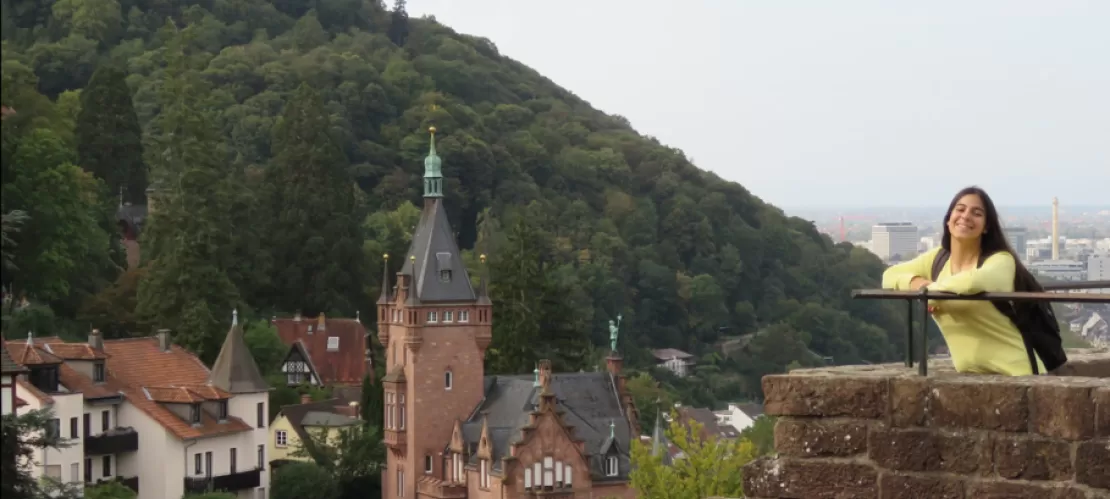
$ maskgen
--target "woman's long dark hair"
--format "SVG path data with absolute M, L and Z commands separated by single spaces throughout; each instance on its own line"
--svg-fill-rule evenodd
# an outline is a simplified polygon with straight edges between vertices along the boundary
M 943 221 L 943 234 L 941 243 L 945 250 L 951 252 L 951 235 L 948 224 L 954 209 L 960 199 L 969 194 L 977 195 L 982 201 L 985 211 L 985 229 L 980 239 L 980 261 L 984 260 L 991 255 L 1000 251 L 1006 251 L 1014 257 L 1017 274 L 1030 274 L 1022 263 L 1021 258 L 1011 246 L 1004 233 L 996 207 L 989 195 L 981 188 L 977 186 L 969 186 L 958 192 L 951 201 Z

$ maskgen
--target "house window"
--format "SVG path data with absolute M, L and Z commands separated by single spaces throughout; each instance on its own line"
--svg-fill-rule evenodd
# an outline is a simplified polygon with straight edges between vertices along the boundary
M 452 276 L 452 270 L 441 270 L 439 275 L 440 277 L 440 282 L 445 283 L 450 283 Z
M 454 452 L 456 453 L 452 453 L 453 473 L 453 478 L 456 483 L 465 483 L 465 477 L 463 467 L 463 462 L 462 457 L 460 453 Z
M 427 314 L 427 322 L 430 323 L 434 323 L 438 322 L 437 313 L 436 311 L 429 311 Z
M 265 445 L 258 445 L 257 452 L 258 465 L 258 469 L 263 469 L 265 461 Z
M 79 475 L 80 473 L 80 467 L 79 463 L 73 462 L 75 463 L 71 463 L 70 476 L 70 482 L 84 482 Z
M 291 372 L 287 374 L 287 384 L 292 385 L 298 385 L 304 382 L 305 377 L 304 377 L 303 373 L 299 372 Z
M 219 421 L 226 421 L 228 417 L 228 400 L 222 400 L 218 402 L 219 412 Z
M 265 421 L 264 417 L 265 411 L 263 402 L 258 402 L 256 408 L 257 424 L 257 428 L 265 428 Z
M 568 488 L 572 487 L 572 467 L 568 464 L 564 464 L 564 485 Z
M 102 413 L 102 431 L 107 432 L 110 428 L 110 416 L 108 410 L 104 410 Z
M 339 337 L 335 336 L 329 336 L 327 344 L 327 351 L 338 351 L 339 347 Z
M 76 439 L 80 438 L 78 431 L 78 420 L 76 417 L 70 418 L 70 439 Z
M 543 462 L 543 486 L 549 488 L 554 486 L 554 462 L 552 457 L 544 457 Z
M 105 364 L 102 362 L 97 362 L 94 364 L 93 375 L 93 382 L 104 382 L 105 378 Z
M 230 473 L 236 473 L 237 465 L 237 448 L 229 448 L 229 469 Z
M 91 413 L 84 413 L 83 418 L 83 432 L 84 430 L 83 436 L 87 437 L 91 436 Z
M 49 420 L 47 428 L 47 436 L 52 439 L 57 438 L 61 438 L 60 431 L 60 420 L 56 418 Z
M 195 470 L 194 474 L 198 475 L 202 474 L 203 470 L 202 463 L 202 455 L 199 453 L 194 453 L 194 466 Z
M 287 432 L 284 430 L 277 430 L 275 433 L 275 447 L 283 448 L 287 446 Z
M 431 455 L 425 455 L 424 460 L 424 470 L 426 474 L 431 474 L 433 471 L 433 459 Z
M 84 482 L 88 483 L 92 481 L 92 459 L 87 457 L 84 461 Z
M 399 394 L 399 401 L 398 405 L 399 409 L 399 430 L 405 430 L 406 415 L 405 394 Z
M 453 322 L 453 311 L 443 311 L 443 315 L 442 320 L 443 322 L 448 323 Z
M 402 469 L 397 470 L 397 497 L 404 497 L 404 473 Z
M 618 458 L 614 456 L 610 456 L 606 458 L 605 465 L 605 470 L 606 476 L 610 477 L 614 477 L 618 475 L 619 468 L 618 463 Z
M 111 455 L 106 455 L 102 457 L 102 477 L 111 477 Z
M 201 424 L 201 411 L 200 404 L 191 404 L 190 409 L 190 422 L 193 424 Z
M 524 472 L 524 489 L 532 489 L 532 468 L 526 468 Z
M 446 371 L 444 380 L 445 384 L 445 390 L 451 390 L 453 386 L 453 375 L 451 371 Z
M 458 314 L 458 322 L 464 322 L 464 323 L 469 321 L 469 310 L 460 310 Z

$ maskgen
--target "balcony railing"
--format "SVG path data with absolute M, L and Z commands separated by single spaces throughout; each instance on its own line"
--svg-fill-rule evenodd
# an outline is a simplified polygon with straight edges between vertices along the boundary
M 914 303 L 918 301 L 921 312 L 921 332 L 916 350 L 919 374 L 925 377 L 928 373 L 928 349 L 927 345 L 928 305 L 929 300 L 984 301 L 1037 301 L 1079 303 L 1110 303 L 1110 293 L 1069 293 L 1052 291 L 1089 290 L 1110 288 L 1110 281 L 1090 281 L 1073 283 L 1044 285 L 1045 292 L 1028 292 L 982 293 L 971 295 L 961 295 L 945 292 L 931 292 L 923 288 L 919 291 L 867 290 L 854 290 L 851 296 L 856 299 L 906 300 L 907 306 L 906 352 L 905 362 L 907 367 L 913 367 L 915 354 L 914 335 Z
M 115 428 L 99 435 L 85 437 L 84 442 L 84 451 L 85 455 L 102 455 L 117 454 L 127 452 L 133 452 L 138 450 L 138 433 L 132 428 L 127 427 L 123 428 Z
M 186 477 L 184 480 L 186 493 L 203 493 L 213 491 L 227 491 L 231 492 L 259 487 L 261 483 L 261 467 L 249 470 L 209 477 Z

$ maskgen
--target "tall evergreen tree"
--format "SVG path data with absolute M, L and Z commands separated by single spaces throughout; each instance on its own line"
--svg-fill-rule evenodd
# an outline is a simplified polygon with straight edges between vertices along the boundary
M 310 86 L 302 85 L 288 103 L 283 117 L 275 126 L 273 143 L 277 149 L 273 164 L 268 173 L 269 204 L 273 225 L 269 232 L 269 248 L 272 253 L 274 295 L 271 301 L 278 309 L 290 312 L 298 310 L 310 315 L 324 312 L 351 314 L 368 299 L 361 288 L 364 281 L 361 225 L 356 213 L 355 185 L 347 170 L 347 157 L 330 130 L 329 118 L 317 93 Z
M 194 351 L 206 362 L 213 361 L 220 347 L 232 309 L 239 302 L 239 293 L 228 273 L 234 265 L 233 239 L 236 233 L 231 212 L 233 191 L 224 166 L 227 162 L 224 145 L 207 107 L 207 88 L 198 73 L 190 70 L 182 45 L 192 35 L 189 27 L 171 39 L 167 52 L 167 69 L 162 91 L 162 111 L 156 124 L 163 132 L 150 157 L 159 186 L 154 206 L 142 238 L 148 274 L 138 289 L 137 314 L 154 327 L 172 329 L 176 342 Z
M 122 190 L 123 202 L 139 205 L 145 203 L 145 191 L 147 187 L 147 167 L 143 158 L 142 131 L 132 101 L 132 93 L 126 81 L 126 72 L 114 65 L 108 64 L 97 69 L 81 94 L 81 108 L 76 125 L 76 132 L 79 165 L 105 182 L 113 197 Z
M 398 46 L 404 46 L 409 34 L 409 17 L 407 13 L 405 0 L 396 0 L 391 16 L 388 35 L 392 42 Z

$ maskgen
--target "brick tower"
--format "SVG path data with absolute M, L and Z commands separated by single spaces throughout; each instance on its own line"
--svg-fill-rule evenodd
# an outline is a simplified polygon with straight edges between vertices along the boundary
M 378 307 L 379 338 L 385 349 L 386 376 L 382 380 L 385 400 L 384 437 L 387 448 L 387 468 L 383 472 L 383 498 L 415 498 L 418 479 L 427 476 L 443 478 L 446 461 L 443 452 L 451 437 L 455 420 L 466 420 L 484 395 L 484 355 L 492 337 L 492 308 L 484 274 L 476 291 L 472 285 L 444 208 L 442 165 L 435 148 L 435 131 L 432 127 L 429 153 L 425 160 L 423 212 L 393 287 L 384 276 Z M 384 255 L 385 276 L 389 276 L 388 255 Z

